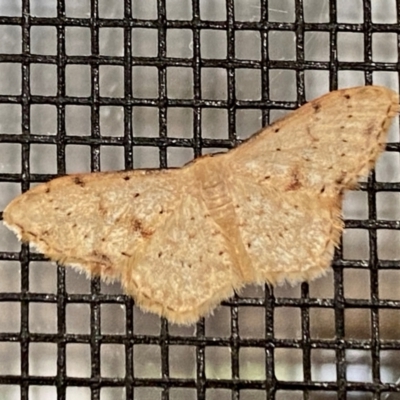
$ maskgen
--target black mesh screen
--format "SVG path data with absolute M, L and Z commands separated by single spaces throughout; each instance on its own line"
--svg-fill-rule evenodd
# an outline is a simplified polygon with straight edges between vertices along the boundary
M 202 154 L 230 149 L 253 132 L 310 99 L 340 87 L 378 83 L 399 91 L 399 2 L 395 0 L 113 0 L 0 0 L 0 210 L 17 195 L 38 183 L 70 172 L 178 166 Z M 71 269 L 56 266 L 27 245 L 19 245 L 13 234 L 0 224 L 0 399 L 103 399 L 204 399 L 211 400 L 360 399 L 400 400 L 400 289 L 399 262 L 400 178 L 398 121 L 390 131 L 390 141 L 373 174 L 345 197 L 344 212 L 346 230 L 332 267 L 322 279 L 292 287 L 249 287 L 192 327 L 179 327 L 136 308 L 132 299 L 122 294 L 119 285 L 90 280 Z

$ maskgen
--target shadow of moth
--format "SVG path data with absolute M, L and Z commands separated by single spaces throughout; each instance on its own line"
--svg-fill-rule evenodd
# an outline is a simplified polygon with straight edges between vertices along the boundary
M 211 312 L 219 303 L 247 284 L 279 283 L 284 280 L 294 282 L 312 279 L 321 275 L 329 266 L 342 230 L 341 205 L 344 190 L 355 187 L 359 178 L 368 174 L 385 145 L 387 133 L 392 119 L 399 110 L 397 94 L 384 87 L 368 86 L 335 91 L 310 102 L 284 118 L 261 130 L 239 146 L 224 154 L 200 157 L 182 168 L 165 170 L 142 170 L 69 175 L 35 187 L 13 200 L 4 211 L 4 222 L 24 241 L 29 241 L 52 260 L 79 268 L 92 276 L 98 275 L 107 280 L 119 279 L 126 293 L 133 296 L 137 305 L 145 310 L 157 313 L 173 322 L 188 324 Z

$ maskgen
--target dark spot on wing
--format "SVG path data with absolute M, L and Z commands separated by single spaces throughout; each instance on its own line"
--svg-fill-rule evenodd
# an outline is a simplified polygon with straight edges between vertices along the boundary
M 130 180 L 130 177 L 129 176 L 125 176 L 122 178 L 126 181 Z
M 349 94 L 345 94 L 344 96 L 346 99 L 350 99 L 351 96 Z
M 317 102 L 312 102 L 312 106 L 314 110 L 315 113 L 318 113 L 320 111 L 321 107 L 321 105 Z
M 346 173 L 344 172 L 342 172 L 341 176 L 335 180 L 335 182 L 338 186 L 339 185 L 343 184 L 345 176 L 346 176 Z
M 302 187 L 302 183 L 300 182 L 299 173 L 297 169 L 295 169 L 292 171 L 291 180 L 289 184 L 286 188 L 286 191 L 292 191 L 300 189 Z
M 154 232 L 152 230 L 148 229 L 143 226 L 142 222 L 136 219 L 133 219 L 132 223 L 134 231 L 139 232 L 140 235 L 146 238 L 147 238 L 153 235 Z
M 133 221 L 133 226 L 134 230 L 140 231 L 142 228 L 142 224 L 139 220 L 135 219 Z
M 50 188 L 48 186 L 45 191 L 45 193 L 49 193 L 50 192 Z
M 140 193 L 135 193 L 134 196 L 134 198 L 136 198 L 140 196 Z
M 85 183 L 83 179 L 77 176 L 78 177 L 74 177 L 73 179 L 73 182 L 77 185 L 82 186 L 80 187 L 85 187 Z
M 343 180 L 343 178 L 339 178 L 337 179 L 336 179 L 335 183 L 339 185 L 342 184 Z
M 104 255 L 106 254 L 101 253 L 96 250 L 95 249 L 92 253 L 92 256 L 99 259 L 104 262 L 109 263 L 111 263 L 111 261 L 108 256 Z

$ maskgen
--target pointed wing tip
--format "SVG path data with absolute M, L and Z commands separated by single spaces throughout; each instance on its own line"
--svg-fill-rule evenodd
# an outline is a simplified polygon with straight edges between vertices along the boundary
M 341 89 L 338 91 L 348 95 L 357 96 L 359 95 L 364 97 L 367 96 L 373 98 L 387 98 L 392 105 L 394 112 L 398 113 L 400 108 L 399 103 L 399 94 L 393 90 L 385 86 L 377 85 L 369 85 L 365 86 L 360 86 L 348 88 Z
M 6 220 L 4 217 L 4 213 L 3 216 L 3 222 L 4 226 L 5 226 L 16 235 L 19 241 L 23 241 L 23 231 L 21 227 L 16 224 L 14 224 L 11 222 L 10 222 L 8 218 Z
M 2 220 L 4 225 L 9 229 L 16 234 L 19 240 L 22 240 L 23 232 L 23 227 L 16 223 L 15 220 L 14 216 L 15 204 L 18 200 L 19 196 L 13 200 L 8 204 L 3 212 Z
M 375 89 L 377 94 L 388 97 L 389 101 L 391 104 L 391 108 L 389 112 L 389 116 L 395 116 L 400 111 L 399 98 L 399 94 L 393 90 L 384 86 L 372 86 L 370 87 Z
M 24 230 L 23 226 L 17 223 L 13 222 L 11 217 L 6 219 L 3 218 L 3 224 L 11 231 L 15 234 L 20 242 L 24 243 L 28 243 L 36 249 L 43 254 L 47 254 L 48 250 L 44 244 L 36 237 L 29 233 Z

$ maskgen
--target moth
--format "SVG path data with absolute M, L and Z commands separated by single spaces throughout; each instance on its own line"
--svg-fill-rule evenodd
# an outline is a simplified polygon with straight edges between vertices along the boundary
M 98 276 L 107 280 L 120 280 L 126 293 L 132 295 L 137 305 L 177 323 L 189 324 L 210 313 L 214 307 L 247 284 L 276 284 L 285 280 L 292 282 L 314 279 L 324 273 L 329 266 L 342 231 L 341 207 L 344 190 L 355 187 L 359 178 L 368 174 L 385 145 L 388 128 L 399 109 L 399 95 L 384 87 L 368 86 L 335 91 L 310 102 L 284 118 L 254 134 L 250 139 L 226 153 L 198 158 L 182 168 L 162 170 L 141 170 L 69 175 L 42 184 L 17 197 L 8 205 L 3 214 L 4 222 L 22 240 L 33 244 L 53 261 L 79 268 L 91 276 Z

